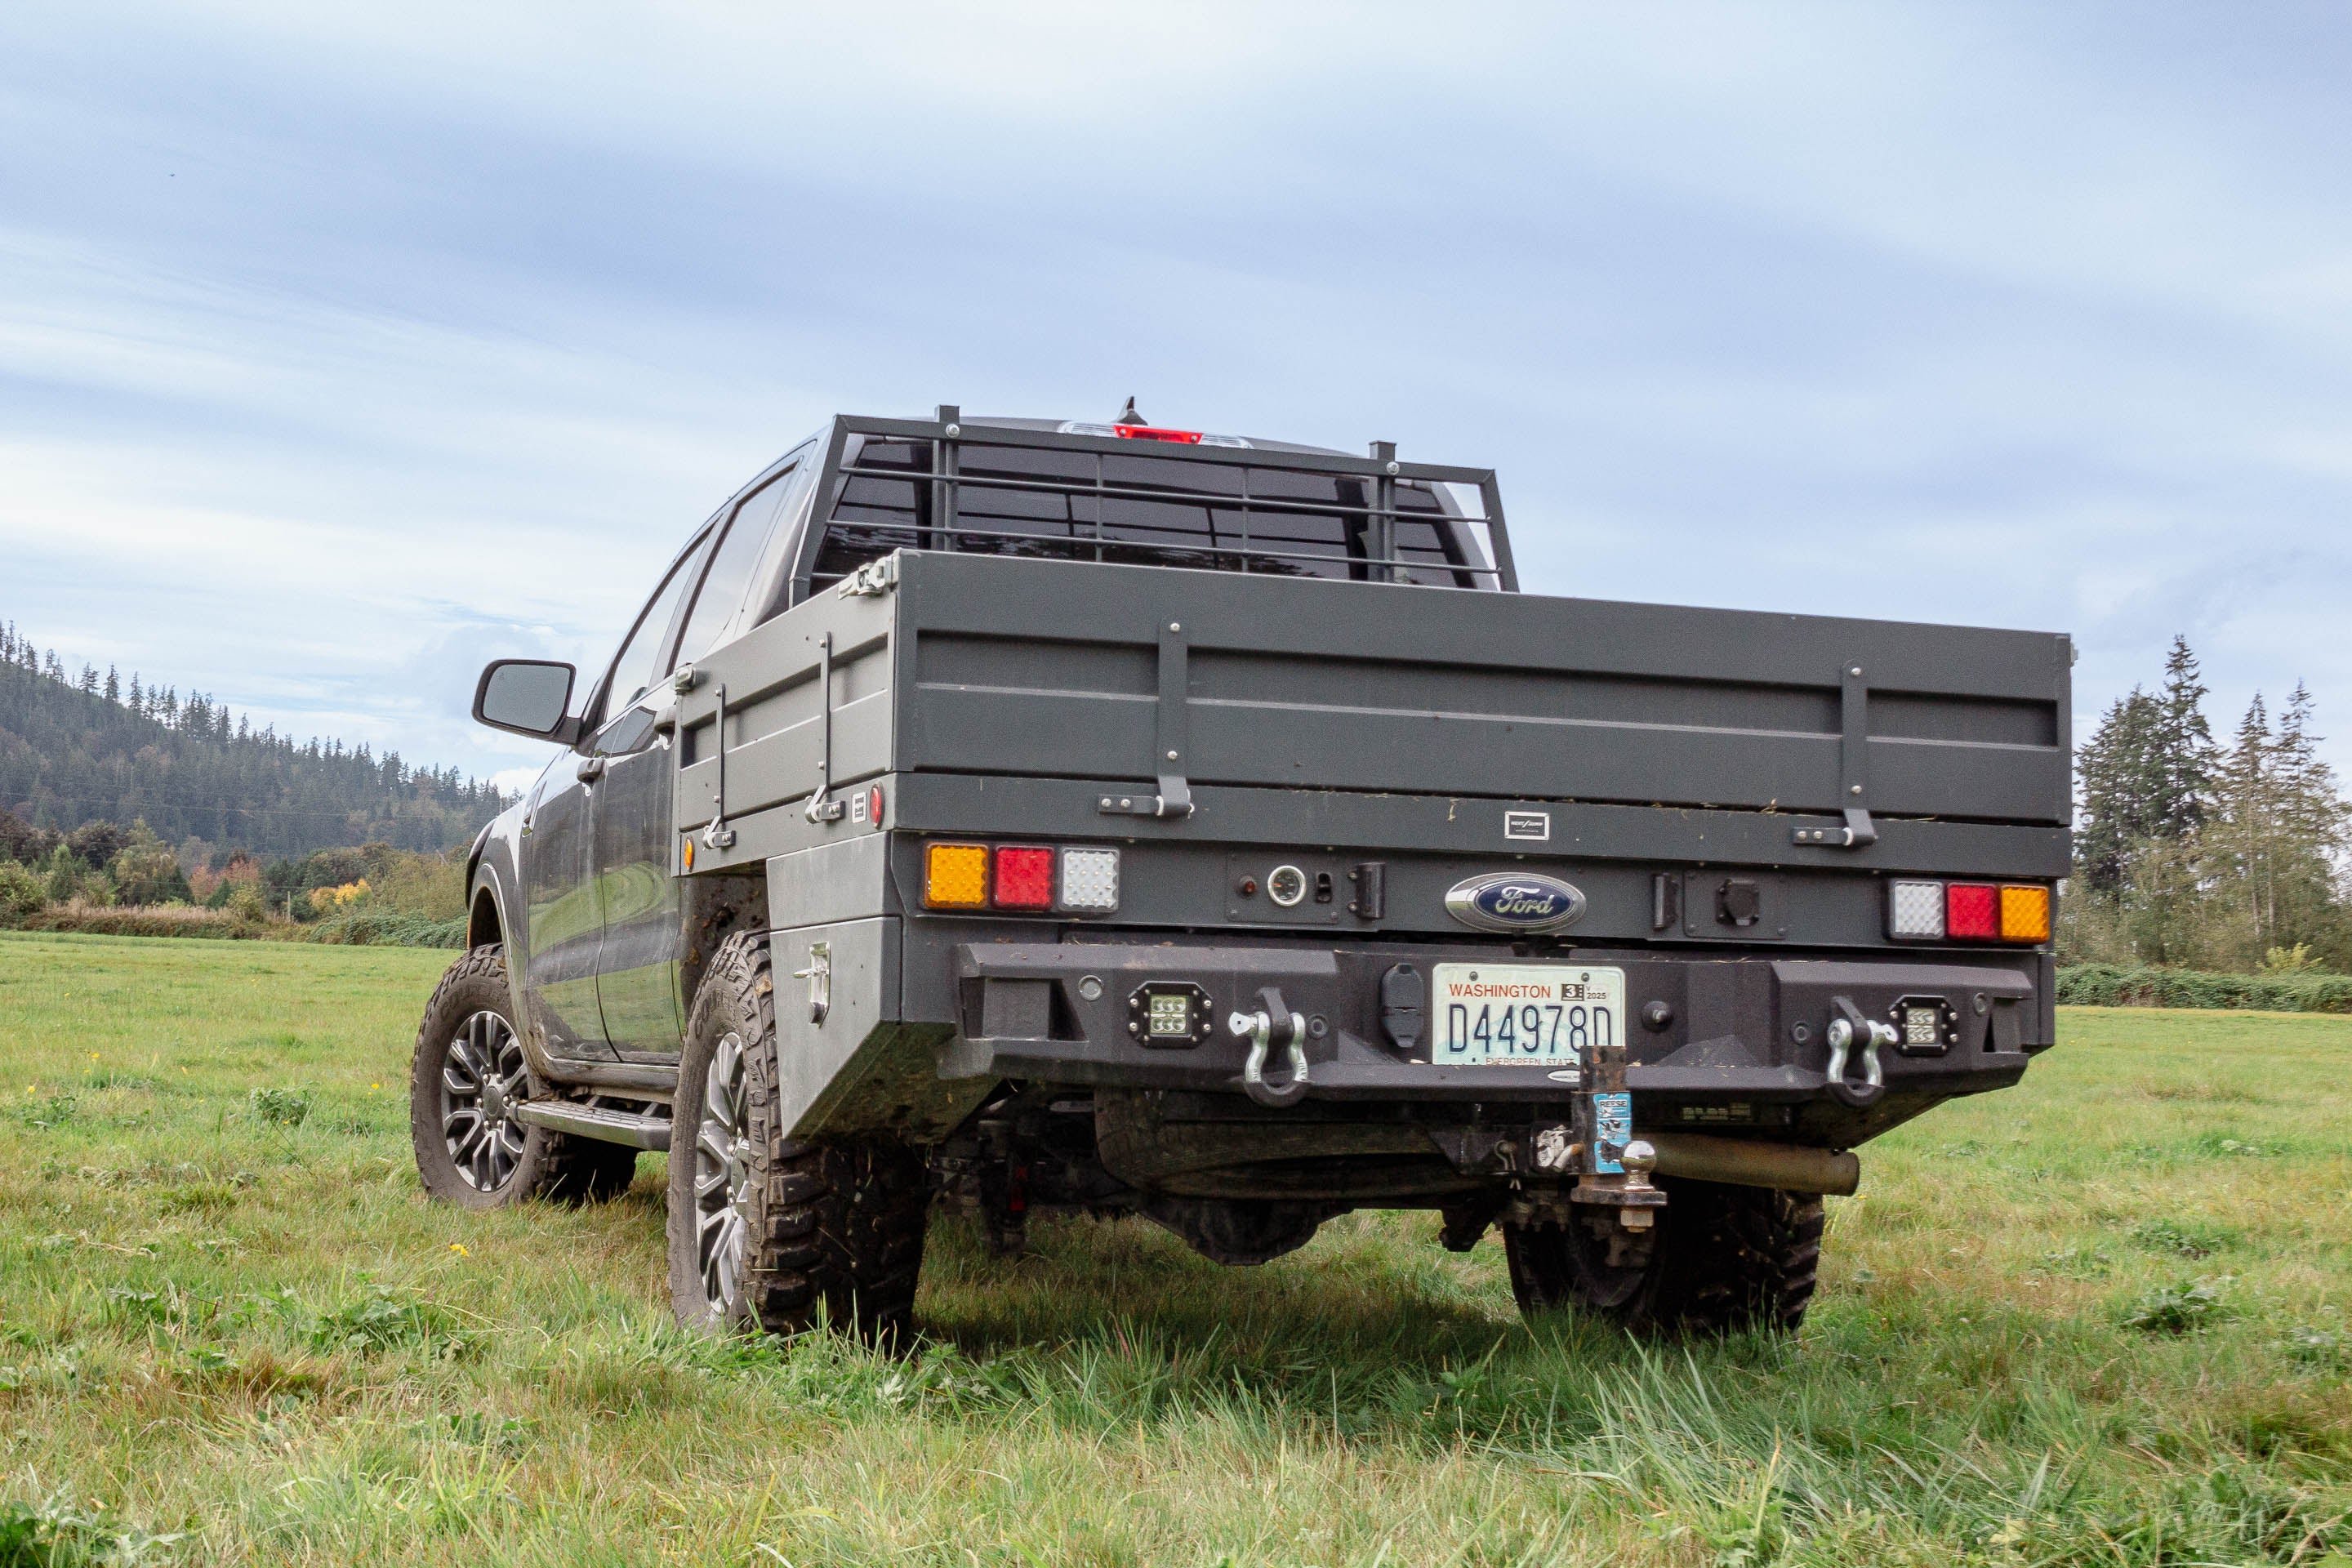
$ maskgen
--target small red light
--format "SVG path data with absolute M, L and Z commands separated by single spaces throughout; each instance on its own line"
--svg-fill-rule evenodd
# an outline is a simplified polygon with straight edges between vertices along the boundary
M 1120 438 L 1158 441 L 1192 445 L 1199 445 L 1202 438 L 1202 432 L 1135 425 L 1120 425 L 1113 426 Z
M 1995 940 L 1999 939 L 1998 890 L 1990 885 L 1953 883 L 1947 888 L 1947 935 L 1953 940 Z
M 994 864 L 993 901 L 998 908 L 1043 910 L 1052 908 L 1054 897 L 1055 852 L 1049 847 L 1003 847 L 995 850 Z
M 871 785 L 868 793 L 869 818 L 872 826 L 878 828 L 884 825 L 885 795 L 881 784 Z

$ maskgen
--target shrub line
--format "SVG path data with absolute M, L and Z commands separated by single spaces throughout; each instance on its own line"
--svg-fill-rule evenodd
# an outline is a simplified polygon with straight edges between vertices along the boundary
M 2062 966 L 2058 971 L 2057 1000 L 2061 1005 L 2352 1014 L 2352 975 L 2305 973 L 2266 974 L 2205 972 L 2155 967 L 2089 963 Z

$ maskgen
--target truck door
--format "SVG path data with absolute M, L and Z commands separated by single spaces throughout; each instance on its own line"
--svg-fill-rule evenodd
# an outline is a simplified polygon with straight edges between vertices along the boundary
M 734 622 L 795 469 L 790 464 L 744 499 L 727 521 L 714 548 L 693 555 L 679 580 L 691 595 L 677 637 L 656 637 L 640 666 L 634 647 L 615 671 L 611 720 L 598 735 L 595 751 L 603 768 L 595 806 L 594 857 L 604 925 L 597 985 L 606 1034 L 623 1058 L 674 1060 L 680 1051 L 686 1005 L 678 990 L 684 936 L 679 889 L 671 869 L 675 758 L 670 736 L 654 729 L 656 710 L 668 704 L 667 679 L 677 662 L 702 657 Z M 667 612 L 659 617 L 666 631 L 672 618 Z
M 529 911 L 525 939 L 530 953 L 524 982 L 535 1021 L 545 1025 L 550 1050 L 576 1057 L 611 1058 L 611 1033 L 599 971 L 606 936 L 606 898 L 601 883 L 595 829 L 611 761 L 604 753 L 643 695 L 658 648 L 666 647 L 681 586 L 688 578 L 703 541 L 698 537 L 672 569 L 634 625 L 614 661 L 589 699 L 590 716 L 618 711 L 622 718 L 603 723 L 584 757 L 565 752 L 542 774 L 524 839 Z
M 608 1057 L 596 992 L 596 964 L 602 936 L 602 914 L 591 879 L 590 788 L 574 775 L 579 758 L 566 751 L 551 762 L 534 785 L 522 830 L 521 857 L 526 904 L 520 971 L 530 1019 L 552 1054 L 578 1058 Z
M 595 981 L 606 1035 L 623 1059 L 672 1059 L 680 1049 L 682 1021 L 677 986 L 682 937 L 677 888 L 669 866 L 669 825 L 673 771 L 670 736 L 654 731 L 654 712 L 643 695 L 598 733 L 594 756 L 604 771 L 597 784 L 593 841 L 603 932 Z

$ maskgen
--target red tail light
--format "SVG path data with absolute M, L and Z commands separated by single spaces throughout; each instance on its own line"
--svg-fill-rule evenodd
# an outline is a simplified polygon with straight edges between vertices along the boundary
M 1048 847 L 999 847 L 994 852 L 993 904 L 1001 909 L 1045 910 L 1054 907 L 1055 852 Z
M 1998 941 L 2000 934 L 1998 890 L 1992 885 L 1953 883 L 1947 888 L 1947 933 L 1953 940 Z

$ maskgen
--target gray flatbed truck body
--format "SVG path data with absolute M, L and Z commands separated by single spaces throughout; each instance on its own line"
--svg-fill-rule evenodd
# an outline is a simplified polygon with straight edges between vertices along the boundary
M 759 932 L 773 962 L 776 1117 L 795 1141 L 897 1139 L 978 1193 L 990 1149 L 1062 1149 L 1065 1187 L 1034 1177 L 1040 1208 L 1215 1201 L 1423 1205 L 1570 1224 L 1571 1209 L 1643 1232 L 1658 1197 L 1644 1171 L 1819 1193 L 1841 1185 L 1830 1158 L 1949 1097 L 2011 1085 L 2054 1038 L 2049 913 L 2070 856 L 2069 640 L 1878 616 L 1724 611 L 1517 594 L 1493 474 L 1369 457 L 959 418 L 838 420 L 806 449 L 733 618 L 707 651 L 673 628 L 632 752 L 595 745 L 620 709 L 610 673 L 576 720 L 585 877 L 568 886 L 529 865 L 549 784 L 487 837 L 473 867 L 477 940 L 504 942 L 527 1056 L 551 1128 L 656 1142 L 699 984 L 720 942 Z M 1957 609 L 1917 587 L 1838 574 L 1840 609 Z M 1610 1259 L 1632 1268 L 1643 1250 L 1619 1234 Z

